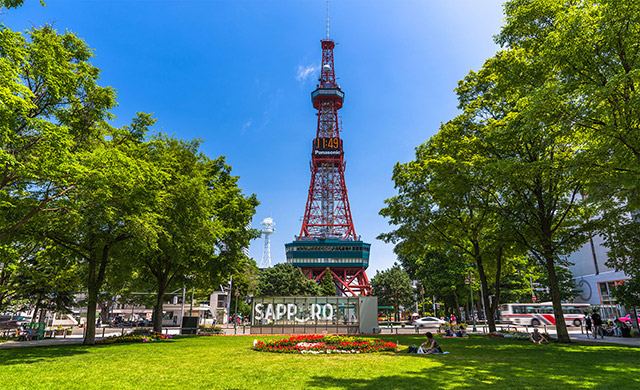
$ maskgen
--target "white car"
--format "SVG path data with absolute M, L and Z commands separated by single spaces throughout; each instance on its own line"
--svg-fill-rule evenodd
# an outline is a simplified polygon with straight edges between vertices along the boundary
M 437 326 L 442 325 L 440 324 L 445 324 L 445 321 L 434 317 L 423 317 L 414 321 L 414 325 L 418 327 Z

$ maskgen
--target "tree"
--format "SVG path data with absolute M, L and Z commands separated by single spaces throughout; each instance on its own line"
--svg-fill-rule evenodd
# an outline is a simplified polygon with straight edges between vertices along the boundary
M 23 5 L 25 0 L 0 0 L 0 11 L 3 7 L 8 9 L 15 8 L 16 8 Z M 45 6 L 44 0 L 40 0 L 41 6 Z
M 482 169 L 489 179 L 487 193 L 492 195 L 514 237 L 547 271 L 560 343 L 570 341 L 564 320 L 556 270 L 556 264 L 566 265 L 563 257 L 578 249 L 588 239 L 590 226 L 588 221 L 593 212 L 581 196 L 586 180 L 591 174 L 584 145 L 588 143 L 587 135 L 568 125 L 553 107 L 563 103 L 548 98 L 554 86 L 548 79 L 556 80 L 549 64 L 539 64 L 536 58 L 530 58 L 520 50 L 504 50 L 486 62 L 478 73 L 472 72 L 461 82 L 458 89 L 459 97 L 467 119 L 467 137 L 477 144 L 478 158 L 482 160 Z
M 397 321 L 400 316 L 400 307 L 410 307 L 414 297 L 414 293 L 411 280 L 407 272 L 403 270 L 399 264 L 395 263 L 394 266 L 381 272 L 377 271 L 375 276 L 371 279 L 371 284 L 373 295 L 377 296 L 381 305 L 389 305 L 393 306 Z
M 156 240 L 150 241 L 148 246 L 138 251 L 137 257 L 155 281 L 156 300 L 154 305 L 153 322 L 155 332 L 162 332 L 162 313 L 165 294 L 175 282 L 189 275 L 214 283 L 210 278 L 212 274 L 227 276 L 239 265 L 243 265 L 243 253 L 234 249 L 249 246 L 249 240 L 257 235 L 246 230 L 257 204 L 256 196 L 244 197 L 237 185 L 237 178 L 230 175 L 231 168 L 224 163 L 224 158 L 210 160 L 198 152 L 199 141 L 186 142 L 158 134 L 149 144 L 149 160 L 162 174 L 163 180 L 156 189 L 158 203 L 151 206 L 151 211 L 158 219 Z M 233 218 L 224 218 L 230 214 L 237 215 Z
M 319 286 L 315 281 L 305 278 L 302 272 L 299 268 L 295 268 L 290 264 L 286 263 L 282 263 L 270 268 L 264 269 L 260 275 L 258 281 L 257 296 L 318 296 L 320 292 Z
M 476 145 L 464 136 L 467 122 L 463 116 L 443 125 L 438 133 L 416 149 L 416 159 L 406 164 L 395 164 L 393 179 L 399 194 L 385 201 L 386 205 L 379 213 L 390 218 L 389 223 L 397 227 L 394 231 L 378 236 L 383 240 L 396 243 L 396 253 L 420 258 L 425 251 L 425 247 L 436 248 L 446 251 L 453 246 L 467 257 L 467 262 L 475 264 L 482 288 L 484 305 L 488 310 L 488 324 L 491 331 L 495 331 L 494 313 L 497 309 L 497 299 L 491 304 L 489 300 L 490 291 L 489 283 L 492 278 L 487 271 L 493 268 L 495 293 L 499 296 L 501 270 L 505 251 L 513 247 L 513 241 L 502 222 L 503 215 L 498 212 L 494 199 L 485 191 L 487 179 L 481 168 L 481 160 L 477 160 Z
M 563 302 L 572 302 L 574 298 L 580 294 L 580 292 L 571 272 L 567 267 L 556 265 L 555 268 L 555 273 L 557 278 L 560 297 Z M 537 280 L 540 285 L 546 287 L 547 290 L 536 292 L 536 296 L 539 301 L 549 301 L 553 299 L 550 293 L 550 284 L 547 271 L 546 273 L 544 269 L 542 269 Z
M 39 213 L 56 211 L 49 204 L 66 196 L 77 186 L 76 182 L 83 174 L 80 155 L 95 140 L 97 133 L 95 124 L 111 116 L 108 112 L 115 104 L 115 92 L 110 88 L 97 86 L 100 71 L 88 62 L 93 53 L 83 41 L 70 32 L 59 34 L 50 26 L 33 28 L 24 34 L 12 31 L 4 26 L 0 26 L 0 102 L 0 167 L 0 239 L 19 229 Z M 7 5 L 18 5 L 19 2 L 6 1 Z
M 447 252 L 436 248 L 425 248 L 424 252 L 413 255 L 399 256 L 402 266 L 413 280 L 419 281 L 424 289 L 426 296 L 430 297 L 434 296 L 440 301 L 444 301 L 447 307 L 453 308 L 457 317 L 461 318 L 459 307 L 468 301 L 468 288 L 465 288 L 464 280 L 468 267 L 462 256 L 457 255 L 451 251 Z
M 636 308 L 640 307 L 640 282 L 637 277 L 634 279 L 628 280 L 616 286 L 612 293 L 613 296 L 619 304 L 626 308 L 629 312 L 633 328 L 635 332 L 640 333 L 638 322 L 638 314 Z
M 233 291 L 239 293 L 238 308 L 235 307 L 235 299 L 231 301 L 233 309 L 231 313 L 239 313 L 243 315 L 250 315 L 250 306 L 246 303 L 249 299 L 251 297 L 255 295 L 258 286 L 259 270 L 255 261 L 251 258 L 242 259 L 242 265 L 240 265 L 237 271 L 233 273 L 232 277 Z M 247 307 L 249 308 L 247 312 Z
M 589 164 L 594 168 L 594 173 L 585 180 L 585 192 L 588 196 L 588 201 L 598 208 L 599 223 L 595 230 L 603 236 L 605 246 L 609 248 L 607 265 L 631 275 L 638 269 L 637 257 L 630 254 L 640 252 L 640 242 L 635 238 L 638 225 L 636 216 L 640 207 L 640 190 L 637 179 L 640 172 L 640 121 L 640 95 L 638 91 L 640 80 L 640 54 L 637 49 L 637 32 L 640 27 L 640 5 L 636 2 L 616 0 L 583 0 L 571 2 L 558 2 L 546 0 L 518 0 L 505 3 L 506 24 L 497 38 L 497 42 L 512 49 L 521 51 L 529 58 L 535 58 L 537 62 L 552 69 L 554 77 L 547 78 L 546 99 L 557 103 L 546 107 L 547 111 L 559 116 L 572 127 L 588 134 L 586 153 L 591 156 Z M 541 99 L 531 99 L 530 105 L 544 105 Z
M 104 283 L 107 269 L 113 258 L 113 251 L 124 242 L 134 238 L 140 242 L 144 242 L 157 235 L 158 216 L 151 213 L 150 205 L 157 203 L 158 193 L 154 191 L 163 176 L 144 158 L 146 146 L 142 138 L 153 121 L 148 115 L 139 114 L 130 125 L 119 129 L 101 123 L 102 139 L 84 155 L 83 163 L 86 173 L 73 192 L 69 192 L 66 200 L 59 200 L 56 204 L 59 210 L 53 215 L 41 220 L 34 228 L 33 234 L 39 234 L 51 244 L 65 249 L 82 263 L 85 268 L 87 295 L 87 325 L 84 344 L 95 344 L 95 315 L 100 293 Z
M 336 296 L 336 286 L 332 275 L 328 267 L 323 276 L 320 281 L 319 288 L 320 288 L 319 295 L 322 296 Z

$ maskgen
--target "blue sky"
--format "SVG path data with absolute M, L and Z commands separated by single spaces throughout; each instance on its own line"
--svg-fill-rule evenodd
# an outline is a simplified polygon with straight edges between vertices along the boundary
M 251 226 L 259 229 L 262 219 L 271 215 L 276 223 L 276 234 L 272 236 L 272 262 L 284 262 L 284 245 L 299 234 L 310 180 L 309 160 L 316 129 L 316 116 L 310 100 L 321 58 L 320 40 L 326 36 L 326 2 L 322 0 L 278 0 L 172 1 L 46 0 L 46 8 L 36 0 L 26 0 L 24 7 L 2 12 L 0 21 L 12 29 L 21 30 L 51 22 L 59 31 L 70 30 L 82 37 L 96 53 L 92 62 L 102 70 L 102 84 L 114 87 L 118 93 L 115 125 L 126 124 L 137 111 L 150 112 L 158 119 L 156 128 L 178 137 L 204 139 L 203 152 L 213 158 L 224 154 L 245 193 L 256 193 L 261 203 Z M 391 176 L 394 163 L 411 161 L 415 148 L 436 132 L 440 124 L 457 114 L 454 87 L 470 70 L 477 69 L 498 49 L 491 37 L 498 32 L 503 18 L 501 0 L 331 0 L 330 35 L 337 43 L 334 54 L 337 79 L 346 95 L 342 114 L 347 186 L 356 233 L 372 245 L 369 276 L 394 264 L 393 246 L 374 239 L 380 233 L 390 230 L 386 220 L 378 215 L 385 199 L 395 195 Z M 263 240 L 253 241 L 250 254 L 260 264 Z

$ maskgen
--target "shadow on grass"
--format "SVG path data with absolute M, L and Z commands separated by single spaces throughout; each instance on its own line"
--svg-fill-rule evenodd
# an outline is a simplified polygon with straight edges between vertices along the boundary
M 59 346 L 43 346 L 19 348 L 5 349 L 0 350 L 0 367 L 6 365 L 29 364 L 57 358 L 71 356 L 88 353 L 88 349 L 93 348 L 89 346 L 75 345 L 61 345 Z
M 351 389 L 465 389 L 489 387 L 502 388 L 578 388 L 582 389 L 603 388 L 640 388 L 640 349 L 623 346 L 600 345 L 594 346 L 577 344 L 533 345 L 523 341 L 510 341 L 474 338 L 473 345 L 466 340 L 438 339 L 444 349 L 451 352 L 447 355 L 417 355 L 405 353 L 406 349 L 395 354 L 397 373 L 366 378 L 335 375 L 318 375 L 310 377 L 305 385 L 309 387 Z M 404 337 L 399 340 L 404 344 L 420 344 L 425 337 Z
M 78 344 L 50 346 L 39 346 L 18 348 L 0 349 L 0 367 L 4 365 L 9 365 L 28 364 L 35 363 L 57 358 L 90 353 L 97 350 L 110 349 L 141 344 L 150 344 L 148 343 L 115 343 L 111 344 L 106 344 L 84 345 Z M 170 344 L 175 342 L 173 338 L 168 340 L 158 341 L 151 342 L 155 344 Z

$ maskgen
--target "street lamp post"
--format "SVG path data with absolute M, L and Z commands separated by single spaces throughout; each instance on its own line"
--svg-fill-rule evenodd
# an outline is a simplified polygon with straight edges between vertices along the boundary
M 474 304 L 473 296 L 472 283 L 471 271 L 469 268 L 468 273 L 468 281 L 470 288 L 471 309 L 471 314 L 473 321 L 473 332 L 477 332 L 476 324 Z
M 236 287 L 234 294 L 236 298 L 234 312 L 234 314 L 237 314 L 238 312 L 237 306 L 238 304 L 238 298 L 240 294 L 240 293 Z

